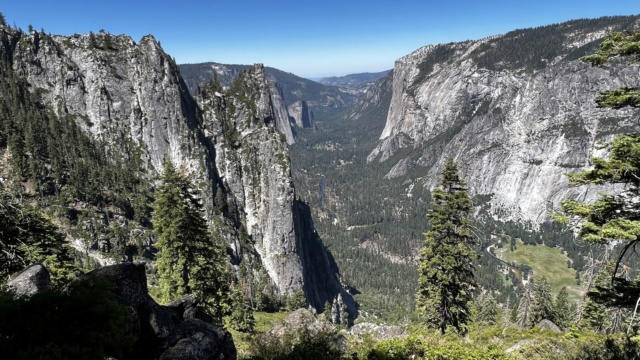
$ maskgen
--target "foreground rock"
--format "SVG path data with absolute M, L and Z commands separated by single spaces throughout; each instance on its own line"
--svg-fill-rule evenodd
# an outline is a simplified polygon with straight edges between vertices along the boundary
M 544 330 L 549 330 L 555 332 L 562 332 L 562 330 L 556 324 L 549 320 L 545 319 L 541 320 L 536 326 L 537 327 Z
M 335 327 L 332 325 L 315 317 L 311 311 L 307 309 L 302 308 L 293 312 L 286 317 L 283 323 L 275 326 L 268 332 L 273 335 L 277 335 L 279 336 L 285 333 L 300 333 L 303 331 L 308 331 L 312 334 L 316 334 L 322 331 L 335 331 Z
M 362 338 L 366 335 L 370 336 L 377 341 L 394 339 L 407 337 L 407 335 L 404 327 L 400 326 L 393 326 L 381 325 L 370 323 L 360 323 L 355 325 L 350 329 L 349 333 L 353 336 L 360 338 Z
M 144 264 L 123 263 L 97 269 L 85 276 L 90 280 L 95 279 L 105 279 L 113 285 L 112 291 L 114 299 L 129 311 L 132 320 L 129 330 L 137 340 L 131 355 L 130 359 L 160 359 L 167 360 L 171 359 L 190 360 L 223 360 L 236 359 L 236 349 L 231 335 L 225 330 L 204 321 L 208 318 L 196 310 L 193 299 L 188 298 L 174 302 L 168 306 L 162 306 L 156 303 L 148 293 Z
M 51 281 L 49 271 L 42 264 L 33 264 L 24 270 L 6 284 L 8 290 L 17 296 L 31 296 L 37 293 L 50 289 L 51 285 Z

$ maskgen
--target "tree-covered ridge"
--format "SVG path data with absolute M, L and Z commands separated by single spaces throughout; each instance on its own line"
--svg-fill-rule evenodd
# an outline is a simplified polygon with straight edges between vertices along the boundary
M 286 104 L 290 105 L 300 100 L 306 101 L 312 109 L 316 117 L 323 117 L 338 113 L 346 109 L 356 101 L 356 95 L 341 91 L 337 86 L 330 86 L 297 76 L 291 73 L 270 67 L 264 67 L 269 79 L 281 86 Z M 180 72 L 191 92 L 195 94 L 197 89 L 215 78 L 225 87 L 231 87 L 236 79 L 251 66 L 247 65 L 233 65 L 209 62 L 196 64 L 179 64 Z
M 571 44 L 575 34 L 580 35 L 606 28 L 610 31 L 620 31 L 626 29 L 632 29 L 638 26 L 638 16 L 616 16 L 593 19 L 585 19 L 575 20 L 559 24 L 555 24 L 528 29 L 515 30 L 487 40 L 473 52 L 474 58 L 479 67 L 491 70 L 515 70 L 522 69 L 531 71 L 543 69 L 559 57 L 565 60 L 576 60 L 580 57 L 593 52 L 601 41 L 602 37 L 592 39 L 585 43 Z

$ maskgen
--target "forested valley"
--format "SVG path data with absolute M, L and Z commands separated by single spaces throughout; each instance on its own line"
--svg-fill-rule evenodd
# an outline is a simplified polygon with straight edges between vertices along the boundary
M 298 81 L 288 73 L 284 92 L 261 65 L 235 69 L 229 78 L 203 77 L 204 84 L 184 82 L 174 61 L 149 36 L 137 44 L 128 38 L 104 32 L 65 38 L 9 26 L 0 15 L 0 357 L 10 359 L 419 359 L 522 359 L 526 358 L 607 359 L 639 358 L 638 321 L 634 308 L 640 292 L 636 278 L 640 263 L 635 249 L 640 231 L 638 198 L 639 138 L 632 125 L 613 129 L 614 115 L 601 120 L 604 130 L 592 136 L 607 139 L 605 156 L 594 156 L 588 169 L 561 162 L 570 186 L 606 186 L 619 192 L 597 195 L 594 202 L 568 196 L 541 222 L 516 219 L 494 202 L 501 194 L 475 194 L 466 159 L 454 157 L 450 144 L 474 118 L 505 119 L 487 100 L 467 99 L 458 111 L 462 122 L 421 143 L 401 133 L 392 149 L 381 148 L 394 98 L 395 69 L 370 86 L 357 103 L 333 87 L 330 104 L 317 111 L 312 128 L 297 127 L 292 119 L 282 117 L 290 104 L 277 103 Z M 636 17 L 576 21 L 565 25 L 520 30 L 480 43 L 472 54 L 480 71 L 544 72 L 548 58 L 561 58 L 575 68 L 611 69 L 613 76 L 638 67 L 640 33 L 621 28 L 638 23 Z M 419 97 L 421 84 L 446 64 L 453 64 L 462 44 L 439 45 L 429 50 L 406 94 Z M 638 111 L 640 96 L 635 88 L 625 87 L 590 94 L 600 111 Z M 48 69 L 42 55 L 61 60 L 69 77 L 63 88 L 79 87 L 87 98 L 78 105 L 52 83 L 34 83 Z M 113 83 L 100 84 L 97 99 L 90 96 L 92 82 L 80 75 L 79 55 L 96 62 L 101 78 L 127 82 L 126 97 L 116 93 Z M 564 44 L 540 40 L 561 32 L 565 37 L 611 27 L 607 37 L 580 43 L 567 52 Z M 179 110 L 155 125 L 143 96 Z M 144 74 L 122 66 L 124 50 L 159 68 Z M 160 96 L 134 83 L 147 75 L 153 85 L 173 89 Z M 571 118 L 561 137 L 586 136 L 581 124 Z M 491 50 L 503 44 L 528 49 L 511 53 L 518 61 Z M 95 100 L 102 114 L 75 111 Z M 546 165 L 543 160 L 526 158 L 527 165 Z M 198 66 L 191 66 L 192 78 L 202 77 Z M 127 119 L 117 111 L 131 104 Z M 322 86 L 304 95 L 326 91 Z

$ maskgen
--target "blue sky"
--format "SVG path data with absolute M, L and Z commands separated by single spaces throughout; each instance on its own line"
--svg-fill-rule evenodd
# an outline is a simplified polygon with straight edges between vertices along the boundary
M 380 1 L 326 0 L 320 1 L 286 0 L 167 1 L 163 0 L 41 1 L 10 0 L 0 6 L 8 23 L 26 29 L 30 24 L 49 33 L 68 35 L 75 33 L 97 32 L 102 29 L 114 34 L 128 34 L 137 41 L 146 34 L 153 34 L 163 47 L 178 63 L 215 62 L 241 64 L 261 63 L 306 77 L 319 77 L 391 69 L 396 59 L 428 44 L 476 39 L 516 29 L 550 24 L 578 18 L 592 18 L 610 15 L 630 15 L 640 13 L 640 1 L 549 0 L 471 1 L 438 0 Z

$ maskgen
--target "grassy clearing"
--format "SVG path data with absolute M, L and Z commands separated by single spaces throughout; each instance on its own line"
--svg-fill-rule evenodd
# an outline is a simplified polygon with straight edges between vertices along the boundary
M 508 248 L 500 249 L 497 253 L 500 258 L 508 262 L 512 262 L 518 264 L 524 264 L 529 266 L 533 269 L 534 277 L 545 276 L 550 283 L 554 292 L 557 293 L 561 288 L 566 286 L 571 299 L 580 299 L 584 294 L 584 289 L 576 285 L 575 270 L 567 266 L 568 257 L 562 253 L 560 248 L 552 248 L 542 245 L 525 245 L 518 239 L 515 251 L 511 252 Z

